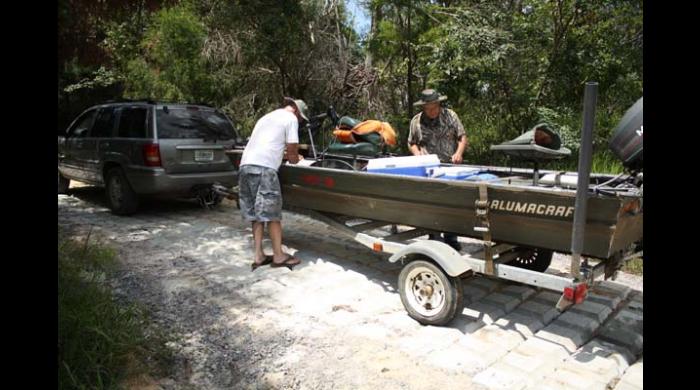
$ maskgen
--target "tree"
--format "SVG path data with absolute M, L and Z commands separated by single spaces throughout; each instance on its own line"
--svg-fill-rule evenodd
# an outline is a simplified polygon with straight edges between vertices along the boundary
M 642 95 L 643 8 L 641 0 L 606 0 L 595 2 L 576 0 L 519 0 L 496 2 L 477 0 L 362 0 L 373 21 L 364 43 L 353 30 L 343 0 L 204 0 L 117 2 L 64 0 L 59 3 L 59 128 L 86 106 L 110 96 L 119 96 L 208 103 L 225 111 L 237 121 L 244 135 L 262 114 L 279 105 L 283 95 L 306 99 L 313 112 L 323 112 L 332 103 L 341 115 L 386 120 L 396 127 L 403 152 L 409 120 L 417 110 L 411 105 L 420 90 L 432 86 L 449 96 L 448 104 L 461 116 L 471 142 L 465 161 L 497 165 L 506 162 L 489 151 L 489 146 L 512 138 L 545 120 L 561 133 L 567 146 L 577 152 L 584 81 L 600 82 L 594 155 L 604 160 L 608 135 L 627 108 Z M 567 168 L 576 168 L 572 157 Z

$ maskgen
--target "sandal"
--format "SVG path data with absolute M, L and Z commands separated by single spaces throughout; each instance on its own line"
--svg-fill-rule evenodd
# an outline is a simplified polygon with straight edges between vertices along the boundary
M 291 270 L 293 270 L 294 266 L 298 265 L 301 261 L 297 259 L 294 256 L 290 255 L 286 255 L 288 256 L 283 262 L 279 263 L 272 261 L 271 265 L 270 266 L 271 268 L 286 267 L 290 269 Z
M 251 272 L 262 266 L 264 266 L 272 263 L 273 261 L 273 256 L 265 256 L 263 261 L 260 263 L 258 263 L 254 261 L 251 265 Z

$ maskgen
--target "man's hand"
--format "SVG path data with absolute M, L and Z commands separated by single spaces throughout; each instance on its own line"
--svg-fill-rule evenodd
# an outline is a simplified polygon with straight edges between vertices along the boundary
M 410 149 L 411 153 L 415 156 L 426 155 L 428 154 L 425 149 L 422 148 L 415 144 L 414 145 L 410 145 Z
M 467 139 L 465 135 L 462 135 L 459 139 L 459 141 L 456 152 L 452 155 L 451 159 L 454 164 L 461 164 L 463 161 L 463 153 L 464 153 L 466 149 L 468 144 Z

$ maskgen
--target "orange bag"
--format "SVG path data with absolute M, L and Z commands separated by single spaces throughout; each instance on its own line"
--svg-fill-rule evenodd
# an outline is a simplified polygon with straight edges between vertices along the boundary
M 337 137 L 340 142 L 345 143 L 356 143 L 356 141 L 353 136 L 353 132 L 351 130 L 347 130 L 335 129 L 332 133 Z
M 394 130 L 389 123 L 376 120 L 367 120 L 358 124 L 352 129 L 352 133 L 359 134 L 361 135 L 376 132 L 380 134 L 386 144 L 392 145 L 396 145 L 396 134 Z

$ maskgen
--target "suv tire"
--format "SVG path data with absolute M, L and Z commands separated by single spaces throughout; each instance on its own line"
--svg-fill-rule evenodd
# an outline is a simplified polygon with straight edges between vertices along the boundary
M 134 192 L 121 168 L 112 168 L 107 172 L 106 179 L 106 189 L 109 206 L 113 213 L 119 215 L 128 215 L 132 214 L 137 210 L 139 202 L 137 194 Z
M 58 174 L 58 194 L 67 194 L 70 184 L 70 179 L 65 178 L 59 171 Z

